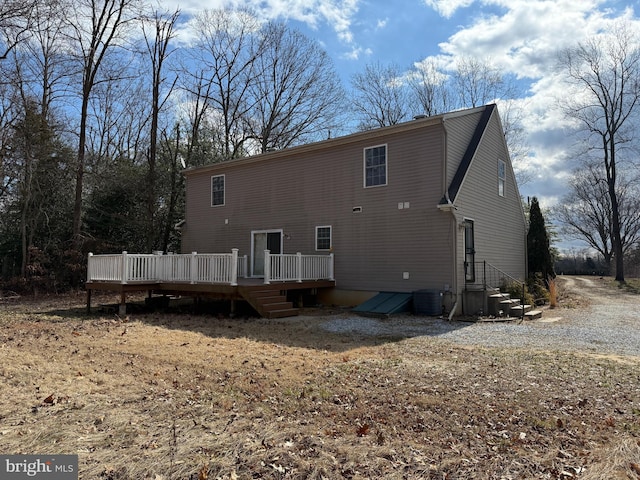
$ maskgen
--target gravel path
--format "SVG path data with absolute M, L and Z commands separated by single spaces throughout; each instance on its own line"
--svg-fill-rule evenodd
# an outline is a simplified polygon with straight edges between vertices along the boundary
M 553 310 L 545 310 L 541 320 L 521 323 L 510 322 L 494 323 L 470 323 L 407 315 L 395 315 L 388 319 L 373 319 L 350 314 L 330 317 L 321 327 L 329 332 L 367 336 L 404 337 L 432 336 L 458 344 L 497 347 L 529 348 L 549 350 L 570 350 L 609 355 L 640 356 L 640 296 L 618 292 L 607 286 L 597 277 L 558 277 L 561 287 L 587 299 L 589 304 L 578 308 L 561 308 Z

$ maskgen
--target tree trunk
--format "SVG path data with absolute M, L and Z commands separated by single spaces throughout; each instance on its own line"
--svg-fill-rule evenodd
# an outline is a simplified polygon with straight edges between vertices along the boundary
M 85 158 L 86 132 L 87 114 L 88 109 L 89 93 L 85 91 L 83 95 L 81 110 L 79 138 L 77 157 L 76 174 L 75 196 L 73 214 L 73 235 L 72 244 L 74 249 L 80 250 L 82 245 L 81 233 L 82 223 L 82 211 L 83 189 L 84 170 Z
M 623 247 L 621 239 L 619 208 L 617 196 L 615 193 L 615 186 L 610 183 L 609 187 L 612 211 L 612 225 L 613 229 L 612 234 L 612 248 L 615 261 L 616 273 L 615 280 L 621 282 L 625 282 L 624 269 L 624 262 Z

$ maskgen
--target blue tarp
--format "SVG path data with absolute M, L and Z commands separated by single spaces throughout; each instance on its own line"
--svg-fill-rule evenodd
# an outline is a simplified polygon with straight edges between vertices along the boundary
M 365 314 L 387 315 L 395 313 L 409 312 L 411 308 L 412 293 L 386 292 L 381 292 L 352 310 L 355 312 Z

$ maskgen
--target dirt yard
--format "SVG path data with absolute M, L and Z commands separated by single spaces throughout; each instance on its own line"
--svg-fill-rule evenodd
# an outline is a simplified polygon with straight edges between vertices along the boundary
M 270 320 L 251 318 L 231 319 L 199 314 L 135 313 L 125 318 L 105 313 L 84 314 L 84 295 L 29 300 L 0 298 L 0 454 L 79 454 L 81 479 L 321 479 L 640 479 L 640 358 L 626 355 L 605 355 L 587 351 L 543 350 L 525 347 L 493 348 L 456 344 L 434 336 L 333 334 L 320 327 L 330 318 L 333 323 L 341 317 L 339 312 L 310 312 L 296 319 Z M 552 313 L 576 321 L 598 304 L 598 295 L 586 291 L 581 298 L 568 288 L 581 286 L 574 281 L 563 288 L 561 306 Z

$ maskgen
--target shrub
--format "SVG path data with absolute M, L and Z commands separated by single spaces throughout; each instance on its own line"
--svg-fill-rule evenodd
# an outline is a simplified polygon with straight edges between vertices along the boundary
M 529 277 L 527 281 L 527 286 L 532 296 L 532 304 L 538 305 L 542 305 L 550 301 L 549 292 L 547 288 L 546 280 L 542 276 L 540 273 L 536 273 L 534 277 Z
M 504 280 L 500 289 L 501 291 L 510 294 L 511 298 L 517 298 L 521 299 L 524 304 L 533 304 L 534 298 L 531 294 L 526 284 L 525 286 L 524 299 L 523 296 L 523 292 L 522 283 L 514 281 L 508 281 Z

